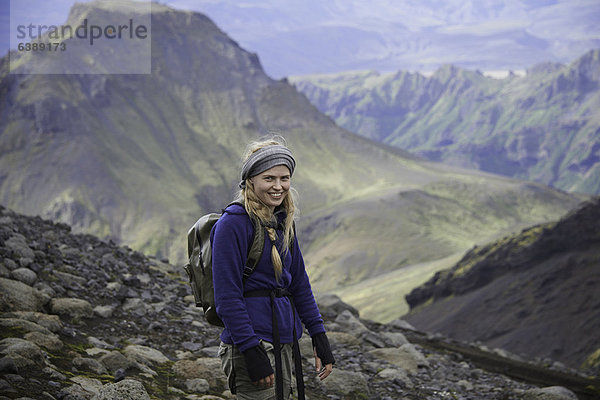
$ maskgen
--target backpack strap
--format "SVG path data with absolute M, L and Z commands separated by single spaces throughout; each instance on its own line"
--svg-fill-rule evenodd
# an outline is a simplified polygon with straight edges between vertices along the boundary
M 252 243 L 248 253 L 246 264 L 243 271 L 243 283 L 247 280 L 254 271 L 261 257 L 264 248 L 265 240 L 265 230 L 260 223 L 257 217 L 253 216 L 249 216 L 252 222 L 254 227 L 254 235 Z
M 262 226 L 259 219 L 256 216 L 248 214 L 254 228 L 253 238 L 247 257 L 246 263 L 243 270 L 243 284 L 247 280 L 254 271 L 262 255 L 265 241 L 265 230 Z M 245 209 L 244 203 L 238 202 L 232 202 L 225 207 L 222 211 L 223 214 L 226 208 L 232 205 L 237 205 Z

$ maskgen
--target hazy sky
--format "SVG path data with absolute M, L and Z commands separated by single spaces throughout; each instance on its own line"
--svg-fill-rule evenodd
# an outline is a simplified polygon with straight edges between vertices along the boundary
M 539 37 L 545 39 L 542 45 L 552 49 L 538 52 L 541 59 L 549 54 L 563 59 L 573 59 L 595 45 L 600 48 L 600 23 L 589 21 L 600 21 L 600 0 L 446 0 L 442 2 L 430 0 L 291 0 L 163 0 L 158 2 L 183 10 L 195 10 L 206 14 L 222 29 L 247 50 L 257 52 L 267 70 L 288 47 L 297 45 L 299 54 L 305 50 L 314 59 L 309 49 L 321 40 L 329 39 L 328 33 L 319 38 L 319 32 L 331 32 L 331 27 L 344 27 L 350 34 L 365 33 L 372 36 L 373 47 L 360 35 L 354 43 L 351 36 L 342 36 L 337 43 L 330 44 L 330 49 L 338 47 L 341 39 L 358 57 L 369 51 L 370 58 L 391 58 L 400 51 L 422 51 L 416 57 L 437 57 L 438 47 L 426 48 L 428 43 L 469 36 L 464 45 L 464 57 L 470 57 L 476 45 L 472 38 L 480 37 L 491 38 L 501 44 L 504 32 L 511 34 L 509 46 L 515 47 L 514 43 L 535 40 Z M 10 45 L 10 37 L 15 41 L 17 24 L 59 25 L 64 23 L 74 0 L 13 0 L 11 17 L 11 0 L 0 0 L 0 54 L 5 55 Z M 567 32 L 571 41 L 566 44 L 558 43 Z M 520 53 L 515 53 L 515 57 L 526 56 L 528 49 L 524 46 Z M 485 59 L 483 52 L 489 49 L 480 48 L 478 58 Z M 514 32 L 525 32 L 525 36 L 515 38 Z M 449 62 L 461 62 L 460 54 L 456 54 L 456 59 Z M 529 54 L 528 63 L 539 56 Z M 573 38 L 579 47 L 574 51 Z M 312 29 L 311 36 L 302 35 Z M 535 62 L 557 60 L 540 59 Z M 401 38 L 406 38 L 406 43 L 400 43 Z M 330 50 L 324 47 L 325 56 Z M 336 52 L 331 58 L 339 58 Z M 435 32 L 436 37 L 427 36 Z M 85 3 L 91 0 L 78 0 Z

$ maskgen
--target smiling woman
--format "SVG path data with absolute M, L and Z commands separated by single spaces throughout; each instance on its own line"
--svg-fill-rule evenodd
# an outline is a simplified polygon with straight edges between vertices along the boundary
M 278 165 L 250 179 L 254 188 L 254 192 L 258 198 L 265 205 L 273 212 L 276 206 L 281 205 L 287 194 L 290 188 L 290 171 L 285 165 Z
M 241 173 L 240 191 L 236 202 L 226 208 L 211 232 L 213 276 L 216 310 L 225 327 L 221 335 L 220 358 L 232 392 L 237 394 L 238 399 L 286 399 L 291 395 L 292 361 L 295 365 L 299 400 L 304 399 L 301 358 L 298 341 L 302 334 L 302 323 L 312 337 L 316 371 L 320 379 L 325 379 L 332 371 L 334 360 L 324 328 L 323 321 L 313 295 L 294 229 L 295 203 L 291 181 L 296 165 L 294 157 L 281 138 L 251 143 L 246 154 Z M 263 251 L 255 268 L 250 270 L 246 265 L 250 245 L 253 241 L 255 227 L 266 231 Z M 255 225 L 252 220 L 261 221 Z

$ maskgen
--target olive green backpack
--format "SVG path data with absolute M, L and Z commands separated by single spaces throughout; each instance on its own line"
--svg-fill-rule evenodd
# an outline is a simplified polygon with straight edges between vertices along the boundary
M 212 228 L 225 211 L 219 213 L 211 213 L 203 216 L 188 230 L 188 262 L 184 265 L 184 269 L 188 275 L 191 288 L 197 307 L 202 307 L 207 321 L 212 325 L 225 326 L 216 313 L 212 272 L 212 252 L 210 238 Z M 244 283 L 252 273 L 261 257 L 265 241 L 265 231 L 262 227 L 259 221 L 255 218 L 251 218 L 254 228 L 254 237 L 248 253 L 247 261 L 243 273 Z M 241 203 L 236 202 L 229 205 L 237 204 L 244 207 Z

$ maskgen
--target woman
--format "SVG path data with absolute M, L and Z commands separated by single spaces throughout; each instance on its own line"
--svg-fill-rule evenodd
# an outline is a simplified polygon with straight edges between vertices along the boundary
M 295 206 L 291 186 L 291 179 L 296 164 L 292 154 L 282 141 L 272 139 L 251 144 L 246 153 L 241 173 L 240 192 L 236 204 L 229 205 L 211 232 L 213 276 L 216 310 L 225 327 L 221 335 L 220 357 L 232 391 L 237 393 L 239 399 L 287 399 L 291 392 L 291 374 L 292 354 L 294 350 L 299 397 L 304 395 L 297 341 L 302 333 L 302 322 L 312 338 L 315 357 L 315 365 L 320 379 L 325 379 L 332 371 L 334 360 L 325 331 L 322 319 L 314 298 L 294 229 Z M 253 220 L 266 230 L 264 249 L 254 271 L 247 278 L 242 275 L 255 231 Z

